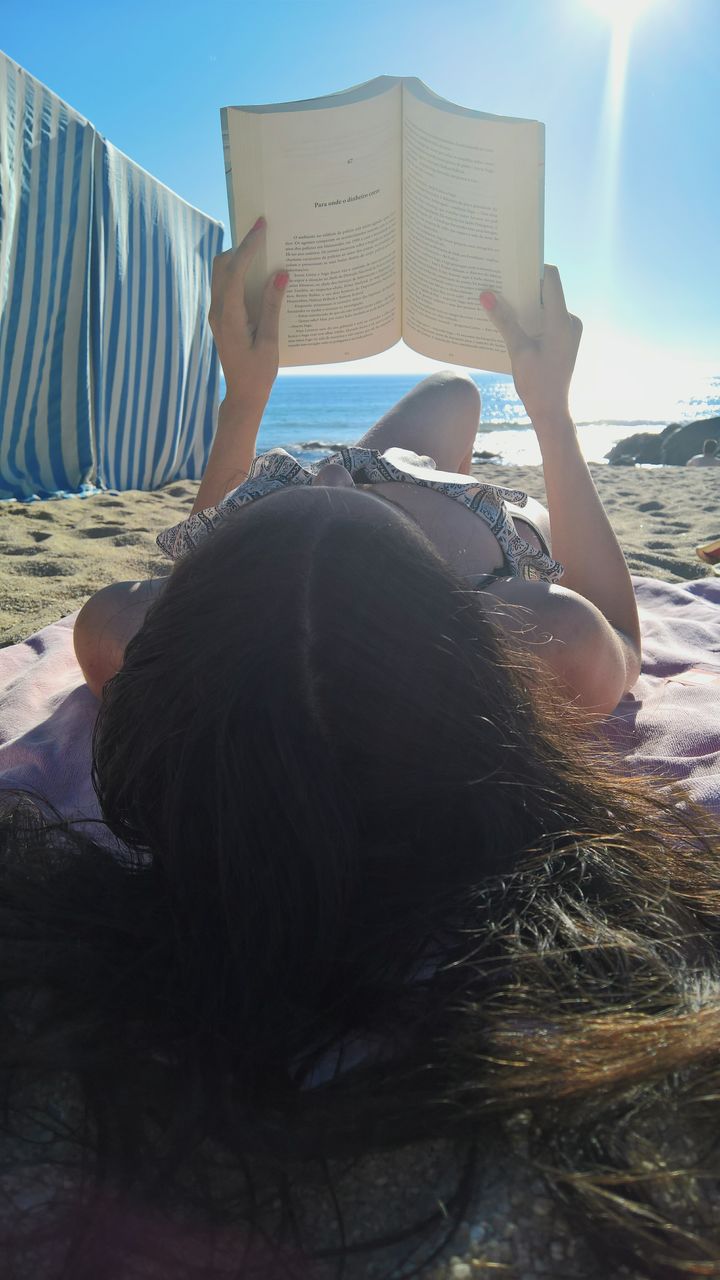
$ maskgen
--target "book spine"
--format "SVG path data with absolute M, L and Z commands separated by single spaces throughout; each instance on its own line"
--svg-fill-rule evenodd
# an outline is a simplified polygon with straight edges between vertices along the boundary
M 228 112 L 227 108 L 222 107 L 220 112 L 223 147 L 224 166 L 226 181 L 231 235 L 233 244 L 237 244 L 237 232 L 234 202 L 230 150 Z

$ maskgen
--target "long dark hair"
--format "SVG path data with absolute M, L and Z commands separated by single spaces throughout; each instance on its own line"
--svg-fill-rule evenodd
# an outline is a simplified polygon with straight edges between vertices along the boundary
M 318 1167 L 421 1141 L 451 1139 L 469 1155 L 501 1116 L 529 1111 L 531 1153 L 588 1238 L 600 1232 L 603 1251 L 651 1276 L 720 1275 L 720 1237 L 705 1189 L 717 1175 L 720 978 L 717 944 L 720 898 L 716 832 L 680 798 L 623 778 L 535 663 L 498 636 L 476 594 L 467 592 L 427 542 L 404 521 L 359 519 L 359 494 L 275 496 L 239 513 L 176 568 L 104 695 L 94 741 L 94 779 L 108 827 L 122 845 L 120 855 L 17 797 L 6 805 L 0 909 L 3 990 L 13 999 L 36 992 L 0 1057 L 10 1095 L 24 1076 L 69 1072 L 80 1082 L 94 1193 L 72 1238 L 73 1277 L 125 1274 L 103 1249 L 116 1203 L 188 1204 L 212 1223 L 280 1223 L 280 1245 L 237 1256 L 237 1274 L 271 1276 L 296 1264 L 302 1233 L 292 1231 L 292 1180 Z M 153 1252 L 145 1232 L 124 1248 Z

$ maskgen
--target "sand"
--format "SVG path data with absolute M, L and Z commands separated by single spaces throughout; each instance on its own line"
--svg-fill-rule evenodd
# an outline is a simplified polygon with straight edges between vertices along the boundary
M 12 643 L 80 607 L 95 590 L 114 581 L 160 576 L 168 572 L 170 565 L 154 546 L 156 533 L 179 520 L 191 510 L 198 483 L 181 480 L 152 493 L 133 491 L 32 503 L 0 503 L 0 646 Z M 679 581 L 704 577 L 709 571 L 695 556 L 695 545 L 720 536 L 720 479 L 717 472 L 678 468 L 638 468 L 592 465 L 593 476 L 633 573 Z M 503 467 L 483 464 L 476 466 L 476 474 L 494 483 L 525 489 L 532 496 L 544 500 L 542 473 L 539 467 Z

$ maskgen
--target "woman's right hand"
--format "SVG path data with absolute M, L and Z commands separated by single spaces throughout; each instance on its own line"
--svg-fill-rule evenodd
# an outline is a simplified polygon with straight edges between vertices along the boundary
M 278 347 L 279 316 L 288 280 L 287 272 L 278 272 L 268 278 L 263 291 L 258 322 L 252 326 L 247 310 L 245 295 L 246 276 L 251 263 L 259 251 L 265 234 L 265 220 L 260 218 L 236 249 L 228 251 L 216 257 L 213 264 L 209 321 L 223 370 L 227 388 L 226 400 L 234 409 L 263 411 L 278 371 L 279 356 Z
M 545 265 L 543 286 L 542 331 L 537 337 L 530 337 L 521 327 L 510 304 L 500 296 L 488 292 L 482 293 L 480 301 L 506 343 L 511 361 L 515 387 L 536 430 L 540 433 L 569 418 L 569 390 L 582 331 L 581 320 L 567 311 L 559 273 L 556 267 Z
M 279 366 L 279 318 L 288 278 L 287 272 L 277 272 L 268 279 L 263 290 L 257 324 L 252 324 L 246 308 L 245 287 L 248 268 L 260 248 L 265 231 L 265 220 L 260 218 L 238 247 L 214 258 L 209 319 L 226 382 L 226 397 L 219 407 L 217 431 L 191 514 L 217 505 L 225 495 L 247 479 L 253 464 L 259 427 Z

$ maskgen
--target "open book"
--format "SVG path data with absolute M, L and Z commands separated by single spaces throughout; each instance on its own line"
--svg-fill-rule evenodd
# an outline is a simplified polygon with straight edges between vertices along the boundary
M 251 311 L 269 272 L 285 268 L 291 273 L 280 334 L 280 363 L 284 366 L 341 361 L 378 354 L 402 339 L 413 349 L 436 360 L 501 372 L 511 371 L 506 347 L 477 300 L 484 288 L 500 292 L 517 308 L 521 324 L 532 332 L 537 328 L 543 253 L 544 126 L 538 122 L 493 116 L 462 108 L 436 96 L 418 79 L 383 76 L 343 93 L 289 104 L 224 108 L 221 113 L 233 243 L 237 244 L 261 214 L 267 218 L 266 252 L 254 263 L 247 286 Z

